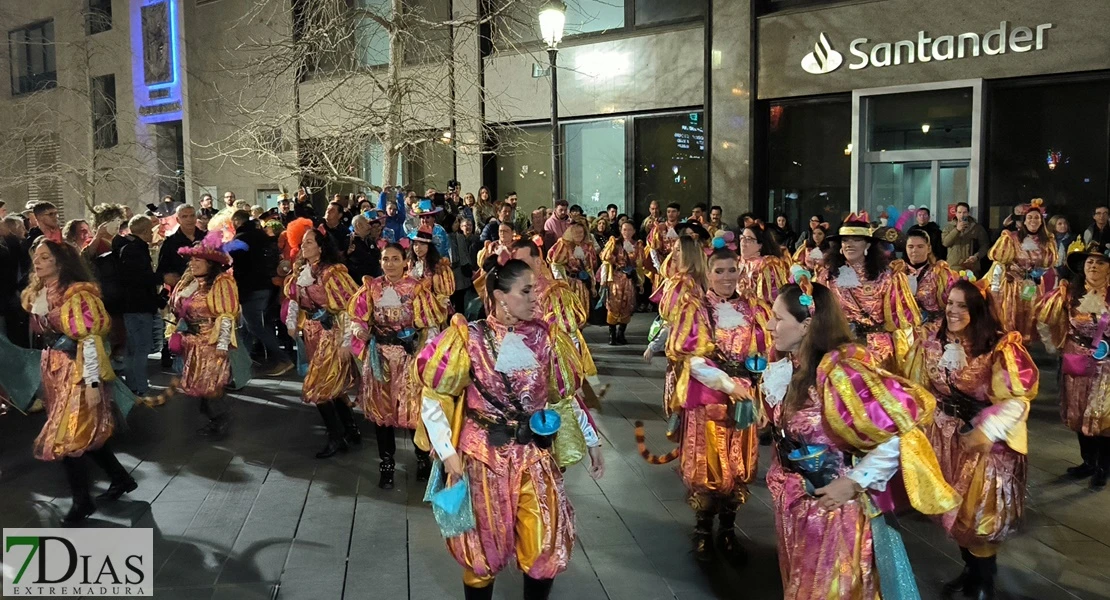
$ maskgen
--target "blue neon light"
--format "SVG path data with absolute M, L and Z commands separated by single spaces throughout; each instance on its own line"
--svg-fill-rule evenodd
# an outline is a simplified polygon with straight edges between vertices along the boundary
M 170 26 L 171 77 L 169 82 L 152 85 L 147 87 L 148 90 L 162 89 L 174 86 L 177 82 L 178 74 L 178 62 L 179 58 L 177 50 L 177 24 L 175 11 L 176 7 L 176 0 L 162 0 L 168 3 L 168 11 Z M 148 6 L 158 4 L 158 0 L 152 2 L 148 2 L 143 6 Z
M 133 90 L 136 109 L 140 114 L 140 121 L 146 123 L 156 123 L 180 120 L 184 111 L 180 108 L 162 113 L 142 115 L 142 111 L 182 103 L 182 79 L 180 75 L 180 45 L 178 41 L 177 5 L 180 0 L 146 0 L 134 8 L 132 23 Z M 167 12 L 169 20 L 169 50 L 171 54 L 171 81 L 150 85 L 145 85 L 143 60 L 145 49 L 143 43 L 141 16 L 143 7 L 161 4 L 167 3 Z M 150 93 L 154 90 L 168 90 L 167 96 L 151 102 Z

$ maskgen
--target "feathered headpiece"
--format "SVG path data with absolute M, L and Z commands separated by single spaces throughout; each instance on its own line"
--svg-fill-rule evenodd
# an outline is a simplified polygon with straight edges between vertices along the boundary
M 191 246 L 178 249 L 179 255 L 190 257 L 199 257 L 226 266 L 232 264 L 231 252 L 248 250 L 247 244 L 240 240 L 233 239 L 225 243 L 223 239 L 223 232 L 219 230 L 212 230 L 201 240 Z
M 301 217 L 294 220 L 289 223 L 286 230 L 287 241 L 292 252 L 295 257 L 299 252 L 302 241 L 307 231 L 313 228 L 313 223 L 311 219 Z
M 811 280 L 812 274 L 807 270 L 799 265 L 793 265 L 791 268 L 791 277 L 801 290 L 801 295 L 799 298 L 799 303 L 806 308 L 810 316 L 813 316 L 815 312 L 815 305 L 813 297 L 813 286 Z

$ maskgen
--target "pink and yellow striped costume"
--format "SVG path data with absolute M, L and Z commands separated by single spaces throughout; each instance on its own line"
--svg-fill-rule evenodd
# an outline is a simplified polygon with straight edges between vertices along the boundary
M 178 282 L 171 297 L 171 307 L 177 318 L 185 320 L 190 326 L 190 330 L 182 333 L 183 365 L 180 387 L 182 393 L 199 398 L 213 398 L 221 396 L 230 379 L 230 365 L 228 352 L 218 350 L 217 346 L 222 327 L 227 328 L 230 341 L 229 347 L 237 347 L 236 332 L 240 307 L 237 286 L 230 271 L 217 276 L 211 286 L 203 280 L 198 280 L 188 273 Z
M 346 392 L 354 382 L 353 360 L 344 344 L 344 337 L 349 334 L 347 308 L 351 298 L 358 289 L 343 265 L 317 265 L 302 265 L 286 278 L 283 292 L 288 302 L 286 318 L 287 327 L 302 332 L 309 363 L 302 390 L 302 401 L 311 404 L 319 404 L 339 398 L 346 402 Z M 331 328 L 326 330 L 321 321 L 311 318 L 322 309 L 332 319 Z M 313 282 L 307 286 L 298 283 L 303 269 L 310 269 Z

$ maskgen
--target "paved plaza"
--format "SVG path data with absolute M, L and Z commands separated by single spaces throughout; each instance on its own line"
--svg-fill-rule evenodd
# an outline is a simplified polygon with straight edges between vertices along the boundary
M 407 437 L 398 449 L 397 489 L 377 489 L 377 457 L 371 425 L 365 424 L 362 446 L 331 461 L 312 458 L 325 439 L 318 413 L 298 401 L 300 382 L 292 380 L 256 380 L 237 397 L 234 426 L 226 439 L 210 443 L 193 433 L 202 424 L 195 400 L 180 397 L 157 409 L 137 408 L 115 441 L 116 452 L 138 481 L 140 488 L 117 503 L 102 503 L 87 527 L 148 527 L 154 530 L 156 568 L 154 597 L 161 599 L 436 599 L 461 597 L 460 570 L 446 551 L 429 509 L 422 503 L 423 485 L 414 481 L 415 461 Z M 693 517 L 672 466 L 649 466 L 638 455 L 633 438 L 633 420 L 649 421 L 649 443 L 657 453 L 668 451 L 661 410 L 663 360 L 647 366 L 640 359 L 649 318 L 639 314 L 629 331 L 631 345 L 614 349 L 602 343 L 607 331 L 595 326 L 587 331 L 602 378 L 612 385 L 598 419 L 606 440 L 607 474 L 595 484 L 581 465 L 567 471 L 566 483 L 577 515 L 578 539 L 571 567 L 555 584 L 553 598 L 638 600 L 724 598 L 781 598 L 772 515 L 763 476 L 770 455 L 763 447 L 761 474 L 737 520 L 749 557 L 746 566 L 697 565 L 689 551 Z M 1110 489 L 1099 493 L 1059 476 L 1079 459 L 1075 437 L 1058 422 L 1054 371 L 1044 370 L 1040 397 L 1030 419 L 1030 487 L 1025 531 L 1005 547 L 1000 559 L 1000 581 L 1006 598 L 1033 600 L 1110 597 Z M 62 467 L 33 460 L 30 443 L 45 417 L 10 414 L 0 421 L 0 523 L 5 527 L 56 526 L 70 505 Z M 924 598 L 938 598 L 941 584 L 960 570 L 958 550 L 927 518 L 905 514 L 899 522 Z M 495 598 L 514 599 L 521 596 L 521 576 L 512 568 L 497 580 Z

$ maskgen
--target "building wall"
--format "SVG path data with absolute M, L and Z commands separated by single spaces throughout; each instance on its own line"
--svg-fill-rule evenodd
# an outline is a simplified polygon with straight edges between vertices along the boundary
M 758 20 L 759 57 L 758 94 L 761 99 L 833 93 L 865 88 L 977 78 L 992 79 L 1095 70 L 1110 68 L 1110 2 L 1044 2 L 1040 0 L 1009 0 L 1005 2 L 969 2 L 965 0 L 931 0 L 926 7 L 918 0 L 882 0 L 769 15 Z M 1037 25 L 1052 24 L 1043 31 L 1042 49 L 1015 53 L 1008 43 L 1004 53 L 988 56 L 981 45 L 979 57 L 972 57 L 972 41 L 964 41 L 965 57 L 939 61 L 932 58 L 932 42 L 925 62 L 916 57 L 911 65 L 907 44 L 900 53 L 901 64 L 879 67 L 849 68 L 862 61 L 849 51 L 852 40 L 868 38 L 860 49 L 873 50 L 877 44 L 912 40 L 916 47 L 922 35 L 937 43 L 938 56 L 946 56 L 948 45 L 939 38 L 974 32 L 981 39 L 998 28 L 1006 21 L 1008 39 L 1019 26 L 1032 30 L 1033 40 L 1025 42 L 1019 32 L 1018 48 L 1034 46 Z M 842 64 L 830 73 L 812 74 L 802 69 L 801 60 L 814 50 L 824 32 L 832 50 L 842 56 Z M 884 60 L 881 49 L 875 58 Z M 992 36 L 992 49 L 998 47 Z

